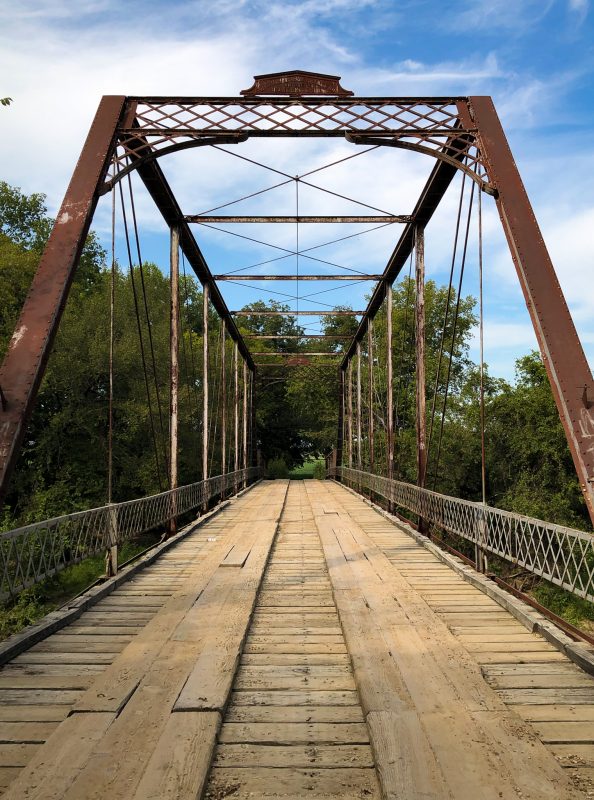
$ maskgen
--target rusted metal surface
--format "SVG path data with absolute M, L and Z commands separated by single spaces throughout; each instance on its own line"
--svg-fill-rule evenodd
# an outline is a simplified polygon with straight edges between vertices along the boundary
M 387 450 L 387 473 L 390 480 L 394 475 L 394 415 L 393 392 L 393 328 L 392 324 L 393 320 L 393 293 L 391 284 L 385 282 L 383 286 L 385 294 L 386 306 L 386 355 L 387 363 L 386 367 L 387 371 L 387 417 L 386 428 Z
M 374 374 L 374 360 L 373 337 L 373 320 L 369 320 L 368 331 L 367 329 L 368 337 L 368 403 L 369 407 L 368 428 L 369 452 L 369 470 L 373 473 L 375 465 L 375 442 L 374 425 L 373 402 Z
M 312 356 L 325 356 L 330 357 L 335 356 L 340 357 L 343 353 L 335 353 L 331 351 L 317 351 L 319 352 L 307 351 L 301 352 L 297 354 L 295 353 L 284 351 L 258 351 L 258 357 L 267 356 L 281 356 L 291 358 L 297 355 L 301 358 L 304 358 Z
M 357 422 L 357 467 L 360 471 L 362 468 L 362 418 L 361 414 L 362 406 L 361 375 L 361 345 L 359 341 L 357 345 L 356 357 L 357 361 L 356 376 L 356 400 Z
M 283 311 L 252 311 L 234 310 L 229 313 L 235 316 L 324 316 L 360 316 L 366 313 L 362 310 L 350 310 L 314 311 L 297 310 Z
M 243 334 L 244 339 L 280 340 L 278 339 L 297 340 L 317 339 L 340 340 L 351 339 L 352 337 L 346 334 L 314 334 L 292 335 L 278 334 L 274 335 L 266 334 Z
M 364 274 L 366 273 L 332 275 L 290 274 L 292 275 L 282 274 L 273 275 L 232 273 L 233 274 L 218 274 L 213 276 L 214 280 L 221 281 L 243 282 L 250 281 L 258 282 L 263 281 L 356 281 L 377 281 L 382 279 L 382 274 Z
M 0 502 L 5 494 L 10 476 L 15 466 L 26 425 L 30 417 L 78 262 L 98 199 L 98 187 L 104 178 L 113 152 L 117 127 L 125 106 L 125 97 L 115 96 L 102 99 L 68 188 L 26 299 L 0 372 L 0 381 L 6 401 L 6 408 L 0 414 Z
M 407 223 L 411 221 L 411 216 L 407 215 L 356 216 L 227 216 L 187 215 L 183 218 L 190 223 L 208 224 L 221 223 L 245 224 L 250 223 L 271 223 L 276 224 L 280 223 L 319 224 L 335 223 L 354 224 L 384 224 Z
M 208 460 L 209 450 L 209 347 L 209 306 L 210 284 L 206 282 L 203 286 L 203 366 L 202 383 L 203 403 L 202 436 L 202 471 L 203 479 L 209 478 L 209 464 Z
M 171 229 L 170 240 L 170 385 L 169 424 L 169 465 L 170 469 L 169 482 L 169 489 L 177 489 L 178 481 L 178 412 L 179 390 L 179 252 L 179 229 L 175 226 Z M 174 535 L 177 531 L 177 514 L 174 508 L 169 526 L 169 534 Z
M 264 95 L 287 95 L 291 97 L 301 97 L 307 95 L 338 96 L 345 97 L 352 96 L 354 92 L 344 89 L 340 84 L 340 76 L 336 76 L 299 70 L 265 74 L 254 77 L 254 84 L 249 88 L 240 92 L 241 96 L 250 97 Z
M 541 352 L 590 516 L 594 523 L 594 381 L 532 208 L 492 101 L 490 97 L 470 97 L 468 105 L 469 112 L 477 126 L 481 145 L 491 180 L 498 189 L 497 206 Z
M 415 283 L 416 287 L 415 320 L 416 372 L 416 429 L 417 451 L 417 483 L 420 487 L 424 487 L 426 474 L 427 461 L 426 438 L 426 389 L 425 366 L 425 270 L 424 247 L 424 229 L 418 225 L 416 230 L 415 243 Z

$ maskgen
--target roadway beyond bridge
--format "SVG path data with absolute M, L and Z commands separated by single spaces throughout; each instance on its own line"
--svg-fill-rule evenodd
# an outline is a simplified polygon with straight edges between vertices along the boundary
M 0 771 L 4 800 L 101 800 L 287 798 L 398 798 L 402 800 L 573 800 L 594 794 L 594 679 L 469 581 L 460 563 L 457 570 L 341 485 L 328 481 L 259 482 L 206 521 L 186 529 L 163 553 L 72 622 L 13 658 L 0 672 Z

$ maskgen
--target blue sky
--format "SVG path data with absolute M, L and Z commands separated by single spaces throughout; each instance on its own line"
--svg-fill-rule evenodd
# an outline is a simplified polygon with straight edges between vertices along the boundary
M 594 361 L 594 21 L 588 0 L 483 0 L 442 3 L 434 0 L 307 0 L 300 2 L 210 0 L 206 2 L 116 2 L 112 0 L 26 0 L 17 4 L 0 2 L 0 95 L 15 99 L 10 109 L 0 109 L 1 177 L 29 192 L 45 192 L 52 212 L 58 207 L 101 94 L 234 94 L 251 84 L 252 74 L 298 68 L 341 75 L 343 85 L 361 95 L 489 94 L 494 97 L 590 362 Z M 492 203 L 485 197 L 486 357 L 493 373 L 513 377 L 513 360 L 536 345 L 532 330 Z M 390 150 L 372 153 L 318 175 L 319 184 L 397 213 L 408 213 L 432 165 L 427 157 Z M 189 151 L 163 160 L 163 166 L 187 213 L 199 212 L 275 181 L 271 174 L 221 153 Z M 237 151 L 295 175 L 352 152 L 353 148 L 338 140 L 276 142 L 249 141 Z M 371 272 L 381 271 L 398 232 L 390 228 L 318 251 L 322 259 Z M 275 255 L 274 250 L 202 229 L 199 239 L 214 272 L 245 266 Z M 427 232 L 427 267 L 430 278 L 446 281 L 455 199 L 452 195 Z M 138 198 L 145 257 L 157 260 L 166 270 L 167 234 L 139 189 Z M 236 213 L 294 213 L 294 186 L 266 195 L 260 202 L 232 207 Z M 300 201 L 301 213 L 364 213 L 353 205 L 327 202 L 329 196 L 304 189 Z M 272 295 L 269 290 L 292 292 L 287 282 L 256 291 L 225 285 L 229 307 Z M 242 228 L 240 232 L 292 249 L 295 242 L 294 226 L 278 226 L 272 231 Z M 320 299 L 362 306 L 364 287 L 351 285 Z M 300 245 L 315 245 L 346 230 L 312 231 L 301 226 Z M 95 227 L 108 244 L 109 200 L 98 209 Z M 466 291 L 476 292 L 475 257 L 469 260 Z M 290 272 L 290 258 L 281 265 Z

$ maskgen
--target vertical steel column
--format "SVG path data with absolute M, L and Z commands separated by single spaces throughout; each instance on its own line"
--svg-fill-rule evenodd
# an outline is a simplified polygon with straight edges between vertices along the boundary
M 339 368 L 339 396 L 338 419 L 337 444 L 336 453 L 336 467 L 339 468 L 343 466 L 344 425 L 345 397 L 345 371 L 341 368 Z M 341 480 L 343 479 L 338 476 L 335 476 Z
M 369 437 L 369 471 L 374 474 L 375 460 L 374 425 L 373 404 L 373 380 L 374 376 L 373 351 L 373 319 L 370 319 L 368 323 L 368 358 L 369 366 L 368 370 L 369 386 L 369 429 L 368 433 Z
M 238 344 L 236 341 L 234 344 L 234 472 L 237 473 L 239 469 L 239 392 L 238 369 Z M 236 495 L 238 491 L 238 483 L 235 479 L 234 491 Z
M 497 206 L 537 339 L 572 456 L 583 495 L 591 518 L 594 523 L 594 382 L 539 227 L 491 98 L 487 97 L 470 97 L 468 104 L 459 103 L 459 112 L 463 123 L 469 122 L 478 129 L 479 145 L 491 181 L 497 189 Z
M 246 470 L 248 465 L 247 444 L 247 432 L 248 410 L 248 369 L 246 361 L 243 359 L 243 409 L 242 413 L 243 437 L 243 449 L 242 468 Z M 243 484 L 244 489 L 247 485 L 247 480 L 245 478 Z
M 392 286 L 386 282 L 386 308 L 387 368 L 387 475 L 389 479 L 394 479 L 394 428 L 393 405 L 393 369 L 392 342 L 393 336 L 392 332 L 393 322 L 393 297 Z
M 221 475 L 227 472 L 226 447 L 227 397 L 226 386 L 226 323 L 223 318 L 221 321 L 221 336 L 222 340 L 221 344 L 222 348 L 221 355 Z M 222 500 L 226 493 L 224 489 Z
M 31 285 L 0 371 L 0 384 L 3 394 L 3 401 L 0 410 L 0 502 L 5 495 L 10 477 L 18 457 L 20 444 L 25 432 L 52 347 L 99 195 L 98 190 L 107 170 L 115 144 L 116 132 L 125 108 L 126 97 L 120 96 L 108 96 L 102 98 L 98 109 Z
M 353 403 L 352 380 L 352 359 L 349 359 L 347 370 L 347 378 L 348 382 L 347 389 L 347 439 L 348 465 L 351 470 L 353 466 Z
M 203 434 L 202 465 L 203 479 L 207 480 L 209 476 L 208 458 L 209 446 L 209 377 L 208 373 L 209 361 L 209 284 L 205 283 L 203 286 Z
M 427 459 L 426 444 L 426 390 L 425 367 L 425 272 L 424 249 L 424 229 L 418 225 L 415 230 L 415 280 L 416 284 L 415 321 L 416 371 L 416 429 L 417 451 L 417 485 L 423 487 L 425 483 Z
M 170 246 L 170 410 L 170 443 L 170 457 L 169 462 L 170 466 L 169 485 L 170 490 L 176 489 L 178 485 L 178 408 L 179 386 L 179 229 L 174 225 L 171 229 Z M 171 496 L 171 516 L 169 522 L 169 535 L 174 535 L 177 531 L 177 499 L 174 492 Z
M 357 393 L 356 397 L 357 407 L 357 467 L 360 472 L 362 469 L 362 441 L 361 406 L 362 395 L 361 386 L 361 344 L 359 340 L 356 347 L 357 363 L 356 377 L 357 379 Z M 359 491 L 361 491 L 361 483 L 359 480 Z
M 109 391 L 108 414 L 108 493 L 107 502 L 109 507 L 109 523 L 108 528 L 109 542 L 106 554 L 106 577 L 111 577 L 117 574 L 118 566 L 118 539 L 117 516 L 116 508 L 112 505 L 113 501 L 113 423 L 114 391 L 114 348 L 115 326 L 115 290 L 117 269 L 115 255 L 115 191 L 112 191 L 112 228 L 110 286 L 110 326 L 109 349 Z
M 416 431 L 417 453 L 417 485 L 423 488 L 425 483 L 427 459 L 426 442 L 426 392 L 425 349 L 425 272 L 424 249 L 424 229 L 418 224 L 415 229 L 415 282 L 416 286 L 415 299 L 415 337 L 416 359 Z M 419 531 L 425 533 L 428 528 L 425 520 L 420 516 L 418 520 Z

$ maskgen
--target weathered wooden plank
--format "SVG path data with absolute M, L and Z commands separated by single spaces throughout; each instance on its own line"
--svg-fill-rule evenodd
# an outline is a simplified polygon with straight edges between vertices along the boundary
M 225 723 L 239 722 L 280 723 L 288 723 L 301 722 L 335 723 L 364 722 L 363 714 L 359 706 L 355 705 L 331 706 L 275 706 L 231 705 L 225 714 Z
M 46 741 L 59 723 L 58 721 L 52 722 L 37 722 L 29 721 L 10 722 L 0 721 L 0 744 L 11 743 L 34 744 L 39 744 Z
M 99 740 L 114 719 L 113 714 L 72 715 L 59 725 L 44 745 L 37 748 L 28 765 L 11 784 L 3 800 L 46 800 L 62 800 L 75 777 L 84 765 L 95 742 Z
M 383 795 L 386 800 L 400 800 L 405 797 L 409 800 L 424 800 L 430 798 L 447 798 L 451 796 L 440 768 L 434 758 L 425 758 L 428 752 L 426 737 L 417 715 L 413 710 L 400 713 L 392 711 L 372 711 L 367 716 L 367 723 L 373 744 L 377 771 Z
M 281 797 L 285 800 L 303 800 L 303 798 L 337 797 L 343 800 L 360 800 L 364 797 L 370 800 L 380 797 L 374 771 L 370 769 L 322 769 L 270 768 L 263 770 L 255 769 L 214 767 L 212 771 L 206 797 L 210 800 L 229 796 L 236 800 L 243 800 L 268 797 Z
M 261 705 L 272 706 L 336 706 L 351 705 L 358 706 L 358 696 L 356 690 L 344 691 L 331 691 L 327 690 L 317 691 L 306 690 L 290 691 L 283 690 L 281 691 L 234 691 L 231 697 L 232 704 L 239 706 L 257 706 Z
M 0 721 L 5 722 L 24 722 L 28 721 L 39 722 L 59 722 L 66 718 L 69 712 L 69 704 L 55 705 L 36 705 L 0 704 Z
M 364 723 L 352 723 L 332 724 L 316 722 L 250 723 L 231 723 L 225 722 L 218 737 L 221 743 L 242 743 L 288 745 L 295 743 L 322 743 L 326 744 L 341 743 L 364 744 L 370 743 L 367 727 Z
M 236 744 L 223 744 L 218 747 L 214 763 L 215 767 L 252 767 L 256 764 L 258 768 L 282 767 L 311 769 L 316 768 L 334 769 L 347 768 L 373 768 L 373 759 L 369 745 L 347 744 L 323 744 L 316 742 L 307 745 L 295 744 L 288 745 Z
M 559 744 L 575 742 L 585 744 L 594 744 L 594 726 L 590 720 L 586 721 L 543 722 L 533 723 L 533 727 L 543 742 Z
M 158 742 L 136 791 L 133 796 L 135 800 L 194 800 L 202 796 L 207 777 L 220 724 L 220 715 L 216 712 L 186 712 L 188 713 L 171 715 L 163 733 Z
M 0 767 L 4 768 L 17 767 L 25 767 L 33 757 L 40 747 L 40 744 L 32 744 L 0 743 Z
M 0 705 L 71 705 L 81 696 L 82 692 L 77 690 L 26 689 L 2 689 L 0 692 Z

